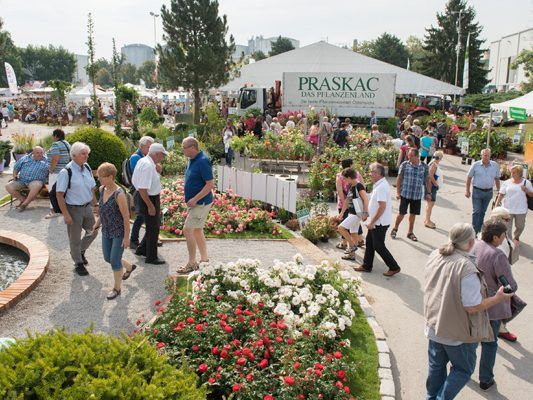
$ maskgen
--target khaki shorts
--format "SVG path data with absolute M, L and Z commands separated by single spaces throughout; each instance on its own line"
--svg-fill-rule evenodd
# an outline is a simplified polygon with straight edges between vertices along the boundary
M 184 228 L 197 229 L 203 229 L 210 210 L 212 205 L 211 203 L 206 205 L 197 205 L 191 208 L 188 208 L 188 214 L 184 224 Z

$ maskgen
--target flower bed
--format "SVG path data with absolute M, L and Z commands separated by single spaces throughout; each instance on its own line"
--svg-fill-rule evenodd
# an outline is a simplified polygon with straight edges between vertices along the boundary
M 274 213 L 259 208 L 260 203 L 239 197 L 232 193 L 218 193 L 214 194 L 213 206 L 206 221 L 205 230 L 208 235 L 220 237 L 242 233 L 257 233 L 265 237 L 283 238 L 283 233 L 272 220 Z M 167 179 L 162 180 L 161 203 L 161 209 L 168 209 L 162 222 L 162 231 L 173 234 L 179 237 L 183 235 L 183 227 L 187 213 L 184 195 L 183 178 Z
M 236 151 L 246 155 L 251 158 L 289 160 L 301 160 L 303 161 L 310 160 L 314 153 L 314 148 L 305 140 L 303 132 L 294 128 L 293 130 L 284 130 L 278 135 L 271 133 L 267 133 L 263 139 L 258 139 L 251 132 L 242 137 L 234 137 L 232 140 L 232 148 Z
M 212 399 L 220 399 L 233 393 L 237 399 L 353 399 L 355 368 L 346 355 L 352 352 L 350 341 L 344 338 L 354 318 L 354 291 L 359 282 L 344 280 L 336 269 L 325 263 L 317 267 L 303 264 L 297 255 L 294 262 L 284 263 L 277 262 L 270 268 L 264 268 L 255 260 L 242 260 L 228 264 L 210 265 L 193 274 L 192 292 L 190 296 L 174 295 L 167 306 L 159 309 L 160 314 L 152 325 L 146 328 L 154 344 L 168 355 L 172 363 L 180 365 L 184 362 L 197 371 L 200 381 L 210 387 Z

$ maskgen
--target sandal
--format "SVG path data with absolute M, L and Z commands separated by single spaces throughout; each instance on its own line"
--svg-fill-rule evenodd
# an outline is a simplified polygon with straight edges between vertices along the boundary
M 50 213 L 45 216 L 44 218 L 47 219 L 51 219 L 57 217 L 61 215 L 61 213 L 50 212 Z
M 121 294 L 121 290 L 120 289 L 118 290 L 114 288 L 112 290 L 106 297 L 108 300 L 112 300 L 119 296 Z
M 358 247 L 364 247 L 365 245 L 365 240 L 363 239 L 358 242 Z
M 197 269 L 198 269 L 199 265 L 195 262 L 196 263 L 188 263 L 182 267 L 178 268 L 177 271 L 178 274 L 188 274 L 193 271 Z
M 417 237 L 413 234 L 415 233 L 410 233 L 407 235 L 407 239 L 408 238 L 413 241 L 416 242 L 418 241 Z
M 122 280 L 126 280 L 130 277 L 131 273 L 138 267 L 134 264 L 131 266 L 131 270 L 128 271 L 128 270 L 125 271 L 122 277 Z
M 392 239 L 396 239 L 396 237 L 398 229 L 392 229 L 392 230 L 390 235 Z
M 340 249 L 345 250 L 347 247 L 347 245 L 342 243 L 343 242 L 339 242 L 335 247 L 338 249 Z
M 341 257 L 344 260 L 354 261 L 356 260 L 355 251 L 353 251 Z

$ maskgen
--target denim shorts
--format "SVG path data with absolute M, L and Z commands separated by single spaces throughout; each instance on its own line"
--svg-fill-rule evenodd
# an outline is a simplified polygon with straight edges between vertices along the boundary
M 110 263 L 113 271 L 120 271 L 122 268 L 122 257 L 124 250 L 122 244 L 124 239 L 123 237 L 107 238 L 102 234 L 102 247 L 104 258 L 106 262 Z
M 437 193 L 438 191 L 438 187 L 434 186 L 432 186 L 431 196 L 431 200 L 432 202 L 436 202 Z

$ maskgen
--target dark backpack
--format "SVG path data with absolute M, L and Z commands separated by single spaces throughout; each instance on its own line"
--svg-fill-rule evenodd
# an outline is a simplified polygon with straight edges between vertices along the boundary
M 530 196 L 526 195 L 527 199 L 527 208 L 530 208 L 528 209 L 533 210 L 533 197 L 528 197 Z M 524 180 L 524 186 L 526 186 L 526 184 L 527 180 Z M 533 185 L 533 179 L 530 179 L 531 184 Z
M 57 182 L 54 184 L 49 192 L 49 199 L 52 206 L 54 212 L 57 213 L 62 213 L 61 209 L 60 209 L 56 194 L 57 194 L 56 185 L 57 187 Z M 66 189 L 64 193 L 65 198 L 67 193 L 67 192 L 71 185 L 72 171 L 70 167 L 64 167 L 67 171 L 68 175 L 68 184 Z M 84 164 L 88 171 L 92 173 L 92 171 L 89 165 L 88 164 Z
M 133 172 L 131 168 L 130 162 L 131 156 L 122 162 L 122 167 L 121 182 L 125 187 L 130 188 L 132 187 L 132 178 Z

